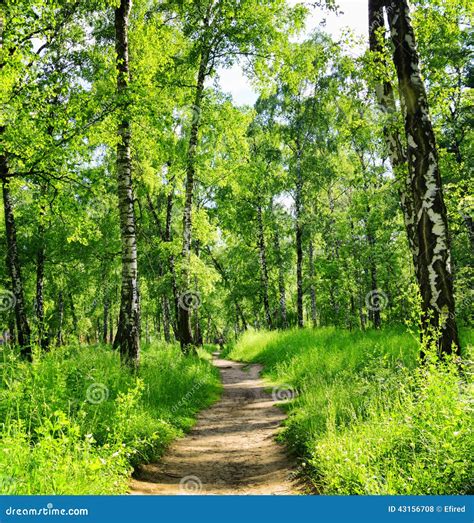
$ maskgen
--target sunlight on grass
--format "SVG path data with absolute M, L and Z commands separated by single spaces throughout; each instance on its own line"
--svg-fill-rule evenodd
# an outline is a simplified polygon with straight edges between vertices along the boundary
M 158 458 L 169 443 L 192 426 L 196 413 L 216 400 L 221 392 L 217 370 L 210 365 L 207 357 L 184 357 L 177 346 L 156 343 L 144 348 L 140 372 L 136 377 L 121 364 L 117 353 L 105 347 L 63 347 L 42 355 L 32 365 L 23 363 L 8 351 L 1 352 L 0 418 L 1 422 L 0 485 L 2 493 L 18 494 L 105 494 L 126 492 L 132 465 Z
M 296 398 L 284 407 L 290 413 L 282 438 L 304 460 L 303 465 L 311 481 L 320 492 L 330 494 L 457 494 L 472 491 L 474 473 L 470 456 L 474 455 L 474 437 L 472 429 L 472 401 L 467 384 L 462 385 L 456 365 L 448 363 L 443 365 L 427 363 L 421 370 L 417 368 L 418 342 L 401 329 L 361 332 L 337 331 L 331 327 L 314 330 L 308 329 L 281 332 L 247 332 L 231 350 L 229 357 L 242 361 L 257 362 L 265 365 L 264 375 L 273 384 L 290 384 L 298 393 Z M 464 344 L 472 346 L 472 331 L 462 333 Z

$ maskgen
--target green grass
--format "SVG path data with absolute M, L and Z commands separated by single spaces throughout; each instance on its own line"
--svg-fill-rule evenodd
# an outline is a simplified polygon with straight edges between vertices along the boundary
M 324 494 L 459 494 L 472 492 L 474 443 L 472 424 L 472 385 L 460 379 L 457 366 L 453 363 L 440 364 L 431 359 L 423 367 L 417 366 L 418 341 L 400 329 L 387 329 L 382 331 L 352 332 L 325 328 L 314 330 L 308 329 L 283 332 L 248 332 L 228 351 L 228 357 L 241 361 L 262 363 L 265 367 L 264 374 L 272 385 L 294 389 L 295 397 L 283 406 L 290 414 L 281 437 L 302 459 L 302 466 L 316 489 Z M 472 346 L 472 331 L 463 333 L 464 344 Z
M 220 384 L 217 370 L 210 365 L 206 351 L 199 351 L 197 356 L 184 357 L 177 346 L 156 343 L 144 348 L 140 372 L 135 376 L 121 365 L 117 353 L 105 347 L 63 347 L 37 357 L 33 364 L 21 362 L 14 353 L 4 350 L 0 355 L 1 386 L 0 391 L 0 492 L 11 494 L 109 494 L 126 492 L 130 474 L 135 464 L 157 459 L 170 442 L 192 426 L 197 412 L 217 399 L 220 393 Z

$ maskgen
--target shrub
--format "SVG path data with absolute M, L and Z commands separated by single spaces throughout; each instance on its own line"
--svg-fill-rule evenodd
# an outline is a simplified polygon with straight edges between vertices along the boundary
M 417 366 L 419 342 L 400 329 L 388 329 L 381 331 L 353 332 L 324 328 L 315 330 L 308 329 L 279 332 L 247 332 L 231 351 L 230 357 L 244 361 L 260 362 L 265 366 L 265 376 L 274 384 L 289 384 L 297 393 L 290 403 L 282 405 L 290 413 L 281 437 L 301 458 L 309 479 L 319 492 L 329 494 L 457 494 L 471 492 L 473 472 L 471 457 L 474 453 L 472 426 L 472 406 L 467 383 L 460 377 L 458 365 L 453 362 L 440 363 L 431 357 L 424 366 Z
M 62 347 L 37 356 L 33 364 L 22 362 L 11 352 L 5 349 L 1 354 L 0 433 L 2 449 L 0 453 L 0 487 L 2 492 L 20 494 L 104 494 L 125 492 L 133 465 L 158 458 L 171 440 L 179 436 L 192 425 L 196 412 L 208 405 L 218 397 L 220 389 L 217 370 L 212 367 L 208 360 L 193 356 L 184 357 L 177 346 L 154 344 L 144 350 L 141 367 L 138 375 L 134 375 L 120 363 L 117 353 L 106 347 Z

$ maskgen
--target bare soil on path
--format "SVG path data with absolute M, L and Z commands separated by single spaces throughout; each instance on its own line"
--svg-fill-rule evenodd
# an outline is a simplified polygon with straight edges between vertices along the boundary
M 185 494 L 248 494 L 263 495 L 274 494 L 283 495 L 300 493 L 300 488 L 295 477 L 295 468 L 282 446 L 274 440 L 285 415 L 276 405 L 271 394 L 267 393 L 260 375 L 261 365 L 247 365 L 221 359 L 217 355 L 213 363 L 219 368 L 224 388 L 222 397 L 218 402 L 200 414 L 194 427 L 186 436 L 172 444 L 160 462 L 141 466 L 136 471 L 130 486 L 130 493 L 135 495 L 146 494 L 174 495 Z

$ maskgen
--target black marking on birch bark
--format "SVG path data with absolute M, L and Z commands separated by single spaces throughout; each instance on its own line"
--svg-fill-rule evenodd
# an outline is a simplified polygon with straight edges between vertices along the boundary
M 114 348 L 119 347 L 122 358 L 134 366 L 138 365 L 140 349 L 140 315 L 138 281 L 137 252 L 135 217 L 132 178 L 131 143 L 130 103 L 128 99 L 129 67 L 128 34 L 128 25 L 132 4 L 132 0 L 121 0 L 119 7 L 115 9 L 115 28 L 117 63 L 117 94 L 122 103 L 120 115 L 121 120 L 118 127 L 117 162 L 117 182 L 121 237 L 122 243 L 122 279 L 121 298 L 118 327 L 114 341 Z
M 415 227 L 418 240 L 418 268 L 417 273 L 422 299 L 424 333 L 431 335 L 433 330 L 440 330 L 439 349 L 440 353 L 459 352 L 459 343 L 456 323 L 447 216 L 443 195 L 435 137 L 430 119 L 426 93 L 420 70 L 415 37 L 411 22 L 409 6 L 407 0 L 399 0 L 388 3 L 387 12 L 394 49 L 393 59 L 397 73 L 408 147 L 407 152 L 411 192 L 413 196 Z

